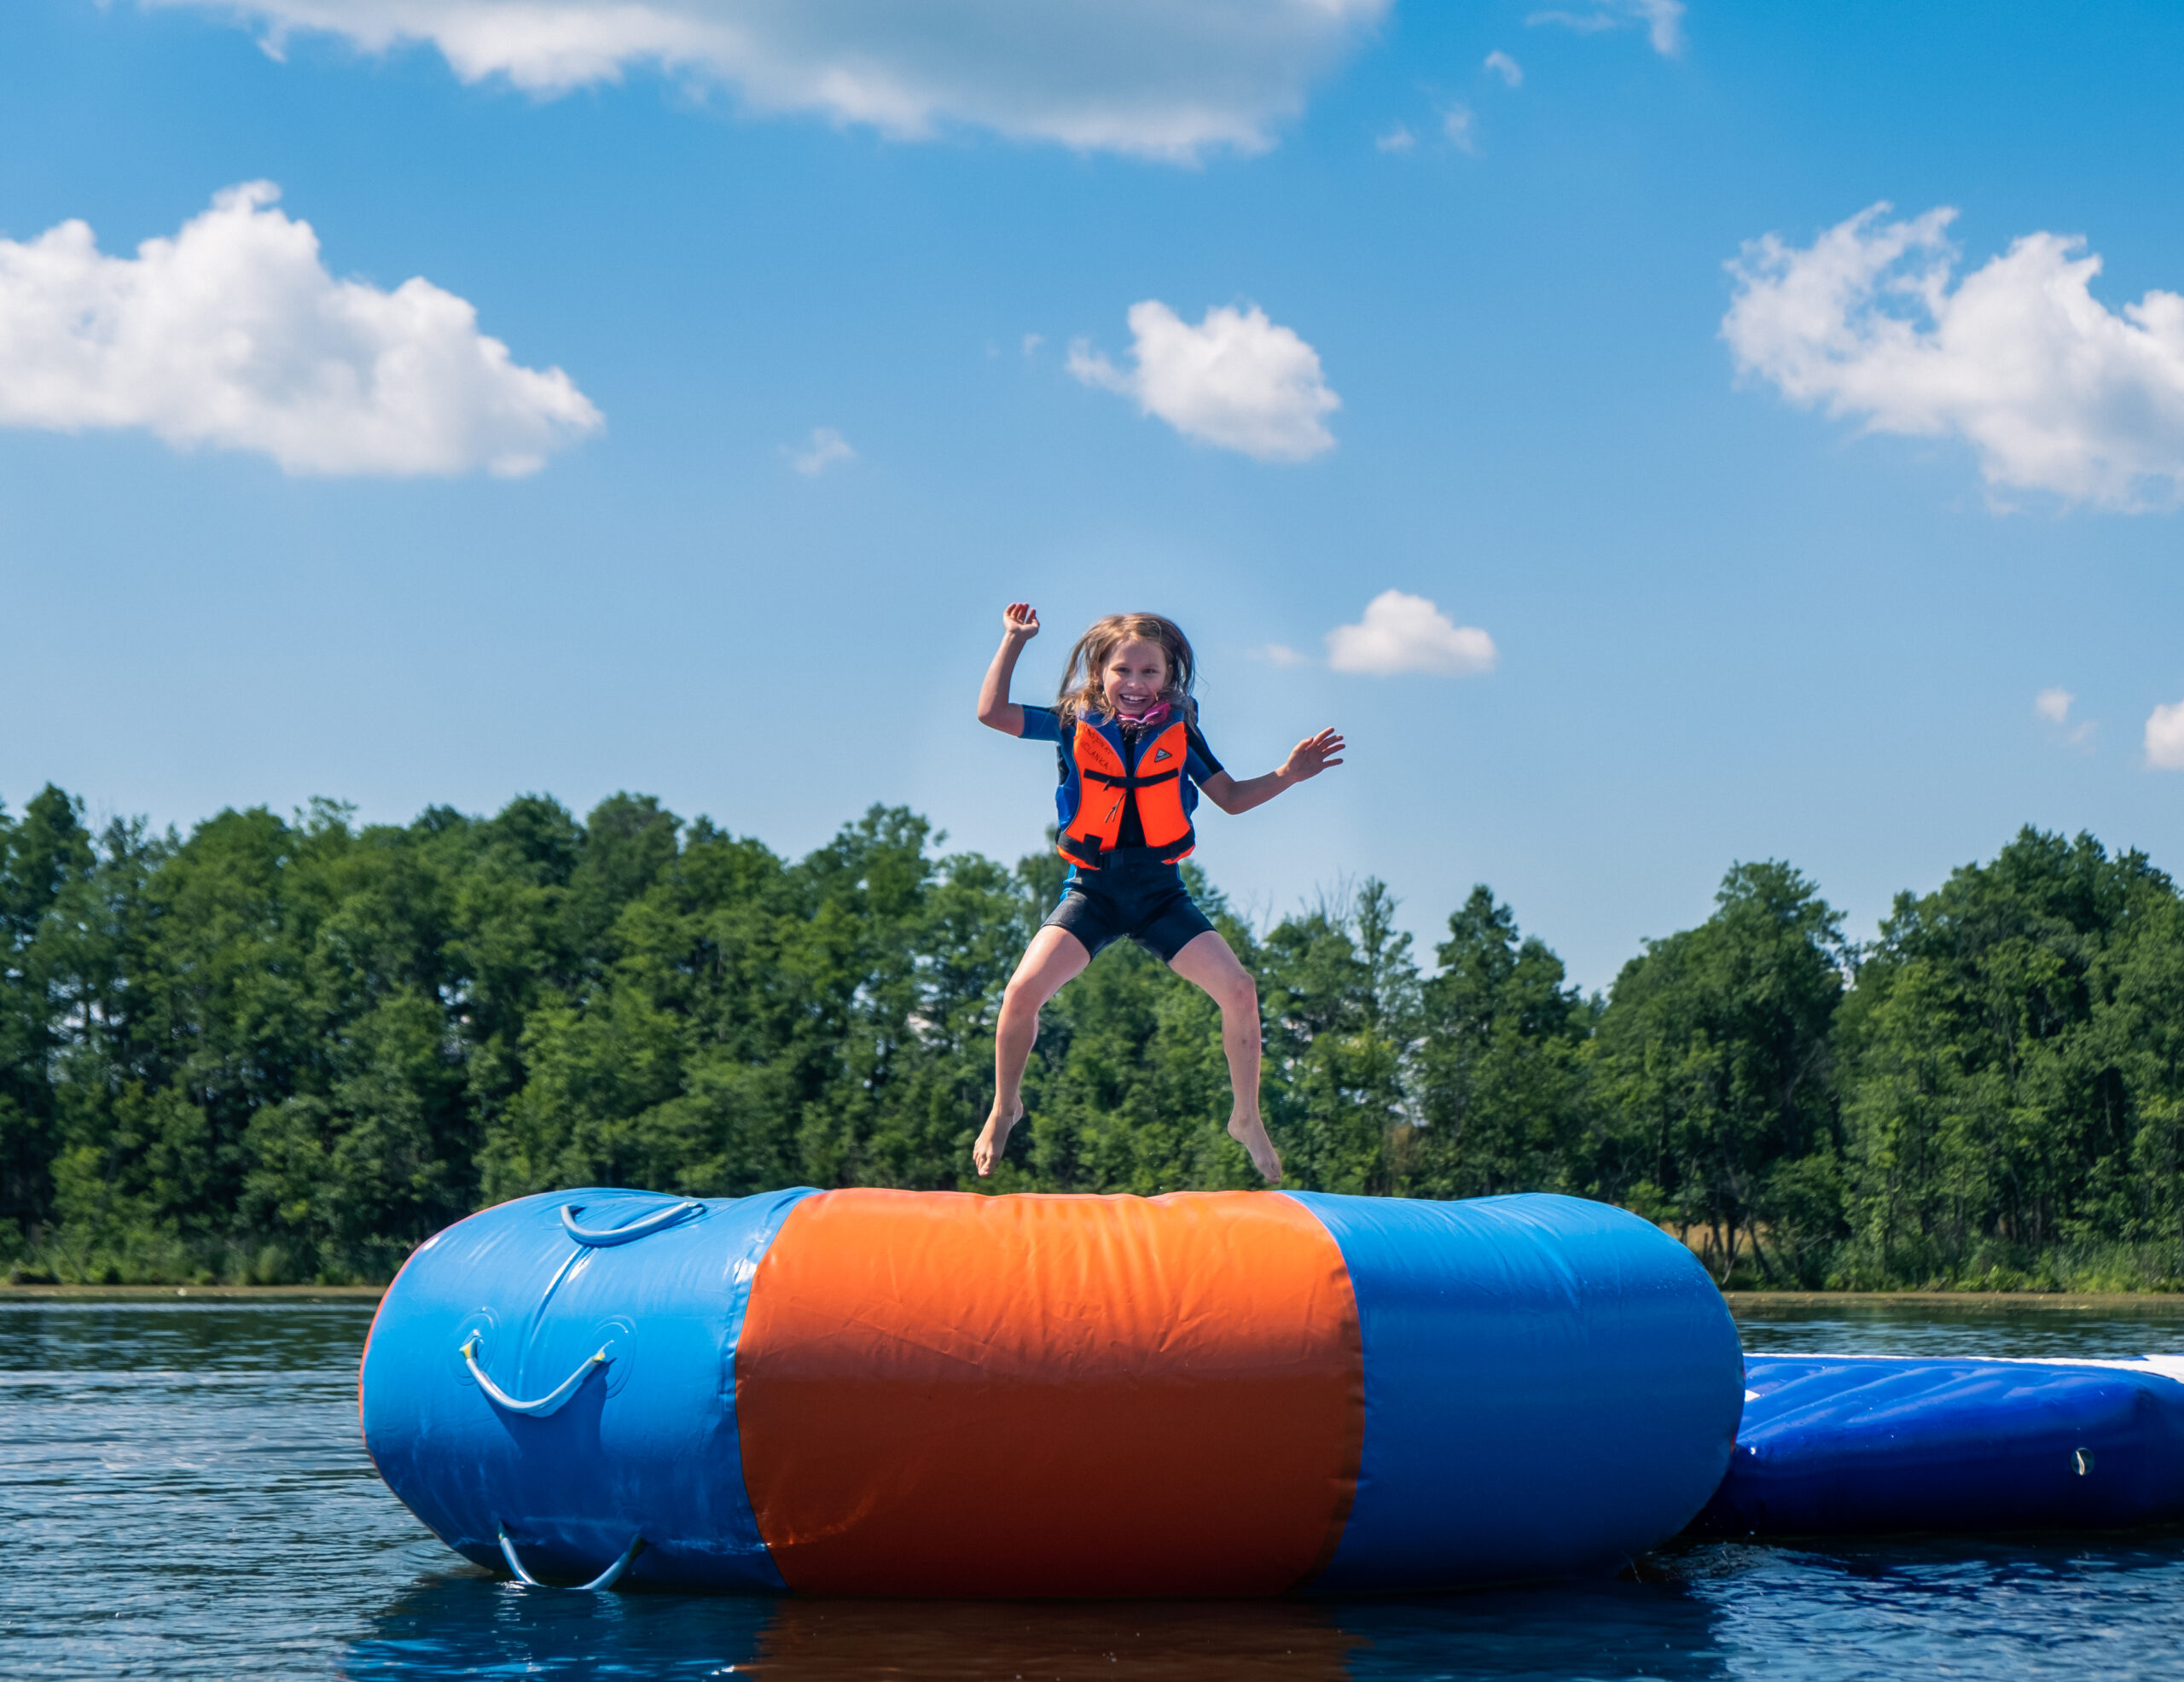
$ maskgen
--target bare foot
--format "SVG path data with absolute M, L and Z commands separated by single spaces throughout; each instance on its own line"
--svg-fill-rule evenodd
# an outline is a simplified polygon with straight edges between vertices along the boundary
M 1003 1120 L 997 1110 L 990 1115 L 973 1146 L 973 1162 L 980 1177 L 989 1176 L 1004 1152 L 1010 1132 L 1025 1113 L 1020 1102 L 1013 1115 Z
M 1257 1114 L 1245 1115 L 1240 1114 L 1233 1116 L 1228 1126 L 1228 1133 L 1245 1147 L 1254 1166 L 1269 1184 L 1278 1184 L 1283 1176 L 1281 1160 L 1266 1132 L 1262 1120 Z

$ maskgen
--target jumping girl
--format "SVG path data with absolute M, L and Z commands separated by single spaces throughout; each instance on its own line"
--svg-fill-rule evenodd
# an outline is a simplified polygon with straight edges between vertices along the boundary
M 1041 630 L 1036 610 L 1021 602 L 1004 609 L 1004 636 L 981 686 L 979 722 L 1013 736 L 1057 743 L 1060 767 L 1058 849 L 1071 864 L 1062 899 L 1031 941 L 1005 991 L 996 1029 L 994 1106 L 973 1149 L 978 1173 L 990 1174 L 1023 1111 L 1019 1088 L 1043 1004 L 1115 939 L 1133 937 L 1219 1004 L 1234 1099 L 1228 1129 L 1269 1183 L 1279 1182 L 1282 1167 L 1259 1115 L 1261 1027 L 1255 983 L 1184 888 L 1179 863 L 1195 846 L 1191 817 L 1200 790 L 1227 813 L 1243 813 L 1342 760 L 1345 741 L 1331 728 L 1298 743 L 1278 770 L 1239 783 L 1223 770 L 1197 728 L 1192 648 L 1176 625 L 1154 614 L 1115 614 L 1095 622 L 1072 650 L 1054 707 L 1020 705 L 1009 700 L 1013 672 L 1024 646 Z

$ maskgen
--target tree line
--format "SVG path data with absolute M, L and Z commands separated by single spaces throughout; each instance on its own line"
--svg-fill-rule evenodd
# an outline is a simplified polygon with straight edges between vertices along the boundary
M 1026 1084 L 1028 1117 L 990 1182 L 973 1179 L 968 1149 L 990 1097 L 991 1027 L 1002 983 L 1061 885 L 1061 861 L 946 853 L 915 813 L 877 806 L 800 860 L 624 794 L 580 820 L 550 798 L 523 796 L 489 818 L 433 807 L 406 826 L 358 825 L 343 806 L 220 812 L 183 836 L 131 821 L 88 825 L 81 802 L 50 786 L 0 822 L 0 1265 L 19 1281 L 383 1281 L 428 1233 L 484 1204 L 543 1189 L 607 1183 L 723 1196 L 793 1184 L 1146 1193 L 1258 1183 L 1223 1128 L 1229 1096 L 1215 1007 L 1134 946 L 1106 953 L 1048 1009 Z M 1472 888 L 1426 964 L 1372 879 L 1256 930 L 1199 876 L 1194 887 L 1262 989 L 1267 1120 L 1297 1187 L 1441 1198 L 1545 1189 L 1618 1202 L 1678 1231 L 1724 1283 L 1761 1286 L 2175 1289 L 2184 1284 L 2184 903 L 2145 856 L 2029 829 L 1926 895 L 1901 894 L 1873 943 L 1854 945 L 1813 882 L 1780 861 L 1734 865 L 1703 924 L 1644 944 L 1604 994 L 1586 995 L 1485 886 Z

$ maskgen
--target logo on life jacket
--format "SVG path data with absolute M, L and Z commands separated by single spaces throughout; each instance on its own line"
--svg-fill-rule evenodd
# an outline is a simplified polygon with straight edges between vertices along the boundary
M 1134 802 L 1147 846 L 1163 864 L 1176 862 L 1194 850 L 1195 837 L 1186 801 L 1182 764 L 1147 774 L 1126 765 L 1121 733 L 1111 723 L 1105 730 L 1080 719 L 1065 750 L 1066 765 L 1076 774 L 1064 782 L 1065 822 L 1057 838 L 1057 851 L 1083 868 L 1094 869 L 1118 845 L 1126 802 Z M 1141 748 L 1136 763 L 1141 767 L 1182 760 L 1188 749 L 1186 723 L 1176 719 Z M 1076 798 L 1074 812 L 1066 810 L 1072 783 Z

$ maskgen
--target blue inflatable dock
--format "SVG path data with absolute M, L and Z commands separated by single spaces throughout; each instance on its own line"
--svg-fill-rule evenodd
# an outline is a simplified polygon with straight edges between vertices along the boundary
M 1966 1534 L 2035 1529 L 2113 1529 L 2184 1521 L 2184 1355 L 2108 1361 L 1751 1354 L 1745 1361 L 1745 1394 L 1737 1446 L 1723 1482 L 1693 1527 L 1700 1534 L 1760 1537 L 1919 1532 Z

